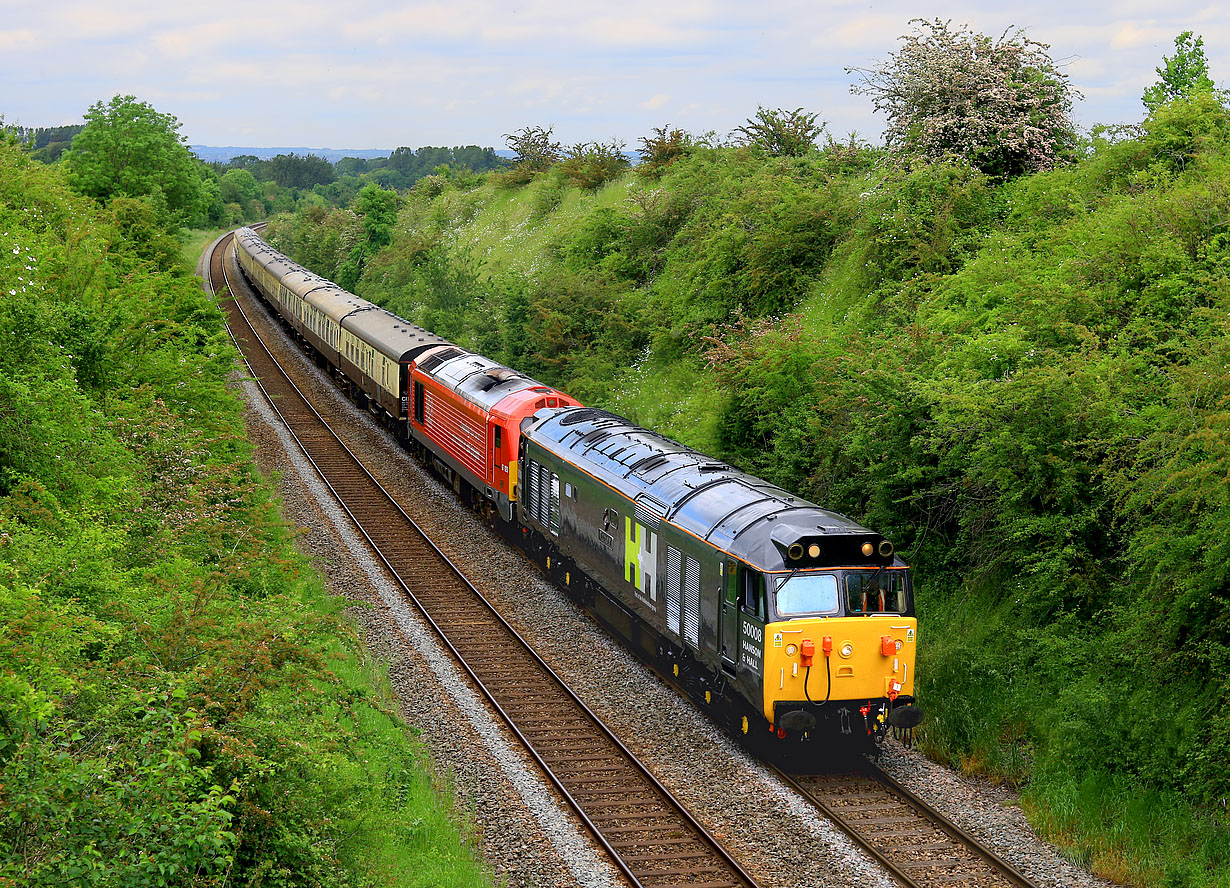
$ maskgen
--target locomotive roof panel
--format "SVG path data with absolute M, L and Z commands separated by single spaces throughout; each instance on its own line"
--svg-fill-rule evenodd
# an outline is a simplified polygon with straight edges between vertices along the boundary
M 637 502 L 656 500 L 665 520 L 763 570 L 785 570 L 808 563 L 806 554 L 787 558 L 788 551 L 819 552 L 811 560 L 814 565 L 831 562 L 866 563 L 859 549 L 865 541 L 876 546 L 884 538 L 838 513 L 829 511 L 660 435 L 635 426 L 620 417 L 592 408 L 570 408 L 539 415 L 538 420 L 528 432 L 530 439 L 556 453 Z M 873 555 L 870 564 L 892 563 Z
M 431 348 L 453 344 L 423 328 L 413 324 L 386 310 L 370 303 L 366 303 L 367 309 L 356 308 L 342 320 L 342 326 L 351 331 L 389 357 L 400 362 L 409 361 Z M 358 302 L 365 302 L 354 297 L 350 297 Z
M 496 405 L 511 395 L 528 390 L 559 397 L 558 393 L 536 381 L 481 355 L 466 353 L 440 363 L 425 372 L 472 403 L 479 405 L 488 413 Z

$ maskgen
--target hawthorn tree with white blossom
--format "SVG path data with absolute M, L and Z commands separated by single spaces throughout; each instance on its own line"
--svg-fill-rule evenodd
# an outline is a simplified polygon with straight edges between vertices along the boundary
M 950 22 L 915 19 L 916 33 L 902 37 L 903 47 L 887 61 L 871 68 L 847 68 L 847 73 L 860 75 L 862 81 L 851 87 L 853 93 L 871 96 L 876 110 L 886 113 L 890 122 L 885 136 L 889 148 L 903 155 L 918 155 L 936 160 L 961 158 L 992 177 L 1007 178 L 1050 168 L 1071 155 L 1077 139 L 1071 112 L 1074 99 L 1080 97 L 1048 53 L 1049 46 L 1029 39 L 1019 30 L 995 40 L 963 26 L 953 29 Z

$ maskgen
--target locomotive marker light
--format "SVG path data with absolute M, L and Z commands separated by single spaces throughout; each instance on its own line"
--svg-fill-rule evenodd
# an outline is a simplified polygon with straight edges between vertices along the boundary
M 788 557 L 792 560 L 798 560 L 802 558 L 803 554 L 803 548 L 802 544 L 797 542 L 790 545 L 787 551 Z M 813 559 L 818 553 L 818 547 L 814 543 L 812 547 L 815 551 L 812 555 Z
M 862 545 L 861 549 L 863 556 L 869 557 L 873 554 L 875 550 L 873 544 L 869 542 L 867 542 Z
M 852 656 L 854 649 L 852 642 L 847 641 L 842 644 L 840 649 L 840 653 L 843 658 L 848 658 Z
M 878 551 L 881 556 L 886 558 L 892 555 L 895 550 L 893 544 L 887 540 L 882 540 L 879 545 Z
M 819 557 L 820 553 L 820 546 L 816 543 L 812 543 L 808 548 L 808 553 L 809 557 L 814 559 Z

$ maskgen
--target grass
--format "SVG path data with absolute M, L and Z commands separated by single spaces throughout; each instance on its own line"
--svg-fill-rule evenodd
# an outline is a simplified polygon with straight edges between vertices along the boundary
M 1037 775 L 1021 799 L 1029 820 L 1043 837 L 1058 844 L 1073 862 L 1091 869 L 1096 874 L 1119 883 L 1157 888 L 1230 888 L 1230 830 L 1225 823 L 1195 814 L 1186 798 L 1179 794 L 1144 790 L 1123 778 L 1107 775 L 1091 775 L 1077 783 L 1067 774 Z
M 635 174 L 629 173 L 592 192 L 572 188 L 562 191 L 558 204 L 553 203 L 556 185 L 550 178 L 542 177 L 528 185 L 516 189 L 480 188 L 460 196 L 449 209 L 458 222 L 451 232 L 451 239 L 456 245 L 469 248 L 473 257 L 483 263 L 483 276 L 493 277 L 507 270 L 522 272 L 533 276 L 549 258 L 549 251 L 593 209 L 618 205 L 627 198 L 636 181 Z
M 228 226 L 224 228 L 214 230 L 192 229 L 185 229 L 181 231 L 180 240 L 182 251 L 181 256 L 187 268 L 194 269 L 197 261 L 207 246 L 219 237 L 233 230 L 234 226 Z

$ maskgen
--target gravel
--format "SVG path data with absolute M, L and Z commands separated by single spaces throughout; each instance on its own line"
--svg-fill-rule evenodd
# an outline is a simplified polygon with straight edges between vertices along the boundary
M 704 717 L 695 706 L 659 680 L 550 583 L 517 551 L 507 546 L 388 436 L 368 415 L 352 406 L 301 352 L 289 350 L 297 381 L 313 399 L 332 404 L 342 415 L 335 428 L 395 498 L 451 558 L 470 567 L 468 576 L 584 701 L 763 885 L 785 888 L 893 885 L 886 873 Z M 351 611 L 373 656 L 386 663 L 405 719 L 419 731 L 480 852 L 501 881 L 512 886 L 620 885 L 624 882 L 561 799 L 398 592 L 284 435 L 255 385 L 242 385 L 251 409 L 249 426 L 261 466 L 276 473 L 287 520 L 302 528 L 301 546 L 311 555 L 333 592 L 356 602 Z M 886 769 L 1043 886 L 1109 886 L 1075 867 L 1034 835 L 1011 797 L 998 788 L 965 779 L 893 743 L 882 758 Z

